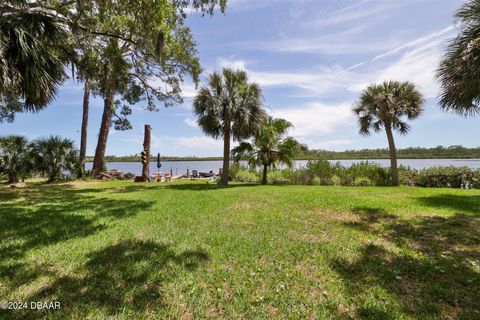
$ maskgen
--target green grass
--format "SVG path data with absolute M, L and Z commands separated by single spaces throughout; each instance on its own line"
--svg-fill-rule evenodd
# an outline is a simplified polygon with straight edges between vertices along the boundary
M 86 183 L 75 186 L 39 186 L 17 190 L 3 188 L 0 193 L 0 301 L 61 301 L 61 311 L 0 310 L 0 319 L 108 319 L 202 319 L 206 318 L 247 319 L 285 318 L 294 319 L 479 319 L 480 313 L 480 191 L 471 190 L 371 187 L 259 186 L 236 184 L 224 189 L 204 182 L 134 184 L 129 182 Z

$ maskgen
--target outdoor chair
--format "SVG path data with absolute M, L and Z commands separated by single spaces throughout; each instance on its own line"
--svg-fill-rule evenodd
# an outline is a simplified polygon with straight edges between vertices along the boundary
M 199 178 L 198 171 L 196 170 L 192 170 L 192 174 L 191 179 L 192 180 Z

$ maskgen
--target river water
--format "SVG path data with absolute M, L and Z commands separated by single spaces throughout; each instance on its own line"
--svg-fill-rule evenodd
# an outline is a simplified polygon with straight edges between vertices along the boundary
M 168 172 L 172 171 L 173 175 L 185 174 L 188 171 L 196 170 L 199 172 L 208 172 L 212 170 L 217 173 L 222 166 L 222 160 L 216 161 L 175 161 L 161 162 L 162 165 L 160 169 L 161 172 Z M 454 166 L 458 167 L 465 166 L 469 167 L 473 169 L 480 168 L 480 159 L 398 159 L 398 165 L 404 165 L 409 166 L 414 169 L 420 169 L 438 166 Z M 110 162 L 106 164 L 108 169 L 116 169 L 125 172 L 130 172 L 137 175 L 141 175 L 142 166 L 141 162 Z M 387 168 L 390 164 L 390 159 L 374 159 L 368 161 Z M 342 165 L 346 166 L 366 160 L 328 160 L 333 163 L 339 161 Z M 294 167 L 298 168 L 303 166 L 308 162 L 305 160 L 297 160 Z M 157 172 L 157 166 L 156 162 L 150 163 L 150 172 L 152 173 Z M 92 163 L 86 163 L 86 169 L 91 169 Z

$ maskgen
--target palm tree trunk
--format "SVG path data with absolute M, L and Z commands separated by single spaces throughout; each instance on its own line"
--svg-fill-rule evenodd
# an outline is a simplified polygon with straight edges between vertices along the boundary
M 263 167 L 263 171 L 262 184 L 265 185 L 267 184 L 267 175 L 268 165 L 264 164 Z
M 107 141 L 113 113 L 113 103 L 114 97 L 113 90 L 109 89 L 106 94 L 104 98 L 104 107 L 101 124 L 97 145 L 93 164 L 92 173 L 94 177 L 99 175 L 103 167 Z
M 82 176 L 85 171 L 86 154 L 87 140 L 88 115 L 89 111 L 89 107 L 90 85 L 90 79 L 87 78 L 85 81 L 84 93 L 83 102 L 83 109 L 81 129 L 80 153 L 80 161 L 81 171 L 80 173 Z
M 224 147 L 223 166 L 222 173 L 220 183 L 220 185 L 224 186 L 228 186 L 229 175 L 230 153 L 230 134 L 231 136 L 230 128 L 230 124 L 226 125 L 225 124 L 224 137 Z
M 385 126 L 387 136 L 389 147 L 389 152 L 391 165 L 392 183 L 393 186 L 397 186 L 399 185 L 398 176 L 397 159 L 396 154 L 396 149 L 394 141 L 393 134 L 391 128 L 389 124 Z

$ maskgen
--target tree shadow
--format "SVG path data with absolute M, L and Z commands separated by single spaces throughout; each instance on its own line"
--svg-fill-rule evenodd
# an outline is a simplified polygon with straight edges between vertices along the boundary
M 154 310 L 166 305 L 163 298 L 163 289 L 166 284 L 185 271 L 193 271 L 209 259 L 208 254 L 202 250 L 191 250 L 178 254 L 169 246 L 156 243 L 152 241 L 124 240 L 117 244 L 111 245 L 87 255 L 85 264 L 71 275 L 61 275 L 50 272 L 49 276 L 54 278 L 50 285 L 27 298 L 28 301 L 61 301 L 62 309 L 53 313 L 53 318 L 83 318 L 93 315 L 115 316 L 120 313 L 138 313 L 147 310 Z M 28 310 L 21 314 L 10 314 L 10 316 L 28 316 Z
M 332 266 L 342 278 L 351 295 L 362 302 L 357 310 L 360 317 L 371 319 L 385 319 L 396 318 L 395 308 L 399 308 L 405 313 L 416 318 L 437 318 L 448 317 L 460 319 L 470 319 L 477 318 L 480 304 L 480 253 L 480 220 L 470 215 L 459 214 L 448 217 L 432 216 L 419 218 L 414 220 L 404 220 L 377 208 L 364 208 L 355 212 L 360 215 L 360 220 L 354 223 L 344 223 L 350 227 L 379 236 L 378 240 L 387 241 L 395 245 L 395 247 L 381 245 L 377 243 L 365 245 L 358 259 L 351 261 L 344 259 L 332 260 Z M 380 309 L 378 305 L 365 303 L 374 288 L 379 288 L 396 297 L 397 305 Z
M 105 221 L 112 221 L 134 215 L 151 207 L 153 202 L 137 200 L 127 200 L 103 198 L 97 195 L 98 191 L 94 189 L 75 189 L 60 187 L 62 188 L 32 189 L 0 193 L 1 195 L 12 201 L 0 207 L 0 262 L 0 279 L 8 279 L 13 282 L 9 284 L 15 287 L 17 281 L 24 283 L 17 275 L 22 272 L 22 264 L 16 261 L 21 258 L 30 250 L 43 247 L 74 238 L 86 237 L 106 228 Z
M 480 195 L 461 195 L 443 194 L 431 196 L 416 198 L 418 201 L 424 205 L 441 208 L 449 208 L 462 213 L 471 214 L 475 216 L 480 217 Z
M 203 183 L 199 183 L 195 182 L 196 183 L 182 184 L 169 184 L 165 186 L 165 189 L 170 189 L 184 191 L 201 191 L 216 190 L 220 190 L 236 188 L 255 187 L 260 186 L 257 184 L 230 184 L 227 186 L 220 186 L 213 182 L 207 183 L 208 182 Z

